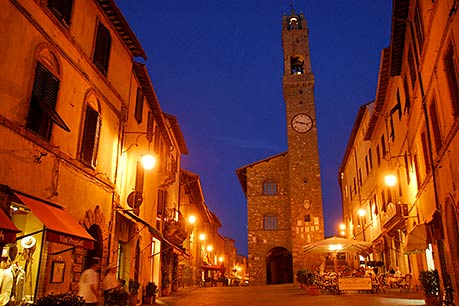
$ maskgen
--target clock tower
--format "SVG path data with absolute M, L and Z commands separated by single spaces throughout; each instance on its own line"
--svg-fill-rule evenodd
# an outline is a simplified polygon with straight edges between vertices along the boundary
M 314 78 L 311 68 L 307 25 L 303 14 L 296 14 L 292 11 L 291 15 L 282 17 L 282 38 L 284 70 L 283 76 L 283 90 L 286 107 L 288 150 L 241 167 L 236 172 L 247 200 L 248 232 L 248 272 L 250 276 L 250 283 L 254 285 L 292 283 L 298 270 L 306 268 L 316 270 L 321 264 L 320 256 L 312 256 L 302 253 L 303 246 L 324 238 L 324 229 L 316 117 L 314 99 Z
M 282 43 L 284 55 L 283 91 L 286 108 L 286 115 L 288 142 L 288 154 L 289 192 L 292 244 L 293 270 L 294 272 L 304 266 L 302 248 L 306 244 L 319 240 L 324 239 L 324 222 L 322 204 L 320 169 L 318 145 L 317 125 L 314 98 L 314 77 L 311 66 L 307 24 L 303 14 L 296 14 L 293 10 L 290 16 L 283 16 L 282 25 Z

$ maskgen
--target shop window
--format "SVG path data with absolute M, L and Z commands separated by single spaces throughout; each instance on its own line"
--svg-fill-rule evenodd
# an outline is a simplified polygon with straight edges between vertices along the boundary
M 26 128 L 36 133 L 45 139 L 49 141 L 51 137 L 53 122 L 66 131 L 70 131 L 70 130 L 63 120 L 55 110 L 60 82 L 58 78 L 54 75 L 41 63 L 37 62 L 31 100 L 26 124 Z
M 271 180 L 266 180 L 263 184 L 263 195 L 277 195 L 278 191 L 277 188 L 277 184 L 275 181 Z
M 142 121 L 143 109 L 144 95 L 142 90 L 139 86 L 137 89 L 136 101 L 135 110 L 135 114 L 134 114 L 136 121 L 140 124 Z
M 47 5 L 50 10 L 58 19 L 62 24 L 68 27 L 70 24 L 71 17 L 73 4 L 73 0 L 48 0 L 48 1 Z
M 80 156 L 82 162 L 91 167 L 95 168 L 96 166 L 97 155 L 99 142 L 101 121 L 100 117 L 98 112 L 88 105 L 86 108 L 84 121 L 83 136 L 81 145 Z
M 117 255 L 118 275 L 118 279 L 124 279 L 124 277 L 123 272 L 126 271 L 127 267 L 126 262 L 126 243 L 122 241 L 118 241 Z
M 276 216 L 272 214 L 269 214 L 264 217 L 264 219 L 263 226 L 264 230 L 276 230 L 278 227 L 278 223 L 277 216 Z
M 109 59 L 111 47 L 111 37 L 108 29 L 101 23 L 99 23 L 97 28 L 97 32 L 94 52 L 93 61 L 100 71 L 106 74 L 108 70 Z

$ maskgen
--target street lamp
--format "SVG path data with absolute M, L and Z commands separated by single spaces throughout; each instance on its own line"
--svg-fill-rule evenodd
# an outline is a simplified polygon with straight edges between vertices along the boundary
M 384 177 L 385 184 L 389 187 L 392 187 L 396 185 L 397 181 L 397 177 L 393 174 L 389 174 Z
M 346 234 L 346 225 L 343 223 L 342 222 L 339 226 L 340 233 L 341 234 L 339 235 L 344 237 Z

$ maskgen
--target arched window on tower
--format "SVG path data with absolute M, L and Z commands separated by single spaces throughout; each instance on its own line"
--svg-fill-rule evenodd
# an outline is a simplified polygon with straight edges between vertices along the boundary
M 277 183 L 275 181 L 271 180 L 265 180 L 263 184 L 263 195 L 277 195 L 278 193 L 277 187 Z
M 301 16 L 291 16 L 288 21 L 288 28 L 289 30 L 293 30 L 302 29 Z
M 291 69 L 291 74 L 298 74 L 296 75 L 304 74 L 304 60 L 302 56 L 296 55 L 294 56 L 292 56 L 290 61 Z
M 266 230 L 277 230 L 278 226 L 277 216 L 276 216 L 273 214 L 269 214 L 265 215 L 263 223 L 263 229 Z

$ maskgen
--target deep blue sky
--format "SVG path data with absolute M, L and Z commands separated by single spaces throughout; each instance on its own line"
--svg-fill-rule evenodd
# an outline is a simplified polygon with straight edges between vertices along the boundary
M 234 239 L 239 254 L 247 255 L 247 212 L 246 201 L 234 169 L 287 150 L 285 109 L 282 93 L 283 55 L 281 45 L 281 18 L 284 13 L 290 13 L 290 1 L 286 0 L 155 0 L 116 0 L 119 6 L 148 55 L 147 66 L 163 111 L 177 116 L 189 151 L 182 159 L 182 167 L 200 175 L 207 206 L 219 217 L 222 223 L 221 234 Z M 374 99 L 376 90 L 381 50 L 389 45 L 391 25 L 391 0 L 297 0 L 294 4 L 296 12 L 303 12 L 308 22 L 312 67 L 315 78 L 315 98 L 319 139 L 324 214 L 326 236 L 335 234 L 341 218 L 341 199 L 338 182 L 338 171 L 359 106 Z

